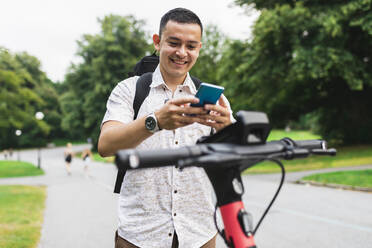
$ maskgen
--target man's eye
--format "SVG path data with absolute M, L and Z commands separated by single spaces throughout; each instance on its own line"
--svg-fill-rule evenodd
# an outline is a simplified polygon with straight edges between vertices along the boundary
M 179 43 L 173 42 L 169 42 L 169 45 L 173 47 L 176 47 L 178 44 Z
M 197 46 L 190 45 L 187 47 L 191 50 L 195 49 L 196 47 Z

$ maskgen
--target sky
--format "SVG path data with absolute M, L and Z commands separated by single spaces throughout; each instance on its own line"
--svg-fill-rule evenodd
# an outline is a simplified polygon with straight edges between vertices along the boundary
M 75 54 L 77 50 L 77 40 L 81 40 L 82 34 L 96 34 L 100 32 L 100 27 L 97 19 L 110 14 L 125 15 L 133 15 L 138 19 L 146 20 L 145 30 L 150 34 L 157 33 L 162 15 L 172 8 L 181 7 L 188 8 L 198 15 L 204 26 L 210 24 L 217 25 L 222 32 L 234 39 L 249 39 L 251 35 L 251 28 L 258 16 L 258 12 L 250 11 L 248 15 L 243 8 L 233 5 L 233 0 L 159 0 L 155 1 L 146 0 L 40 0 L 1 0 L 0 9 L 0 46 L 7 48 L 13 53 L 25 51 L 31 55 L 36 56 L 41 62 L 41 69 L 46 72 L 48 77 L 54 81 L 63 81 L 66 72 L 71 63 L 77 63 L 79 59 Z

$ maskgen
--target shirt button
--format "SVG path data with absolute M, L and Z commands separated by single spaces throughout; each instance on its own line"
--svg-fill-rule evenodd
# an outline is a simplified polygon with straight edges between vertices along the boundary
M 176 216 L 176 213 L 174 213 L 174 216 Z
M 170 236 L 172 236 L 172 233 L 167 234 Z
M 178 191 L 176 190 L 174 190 L 175 195 Z
M 182 90 L 179 90 L 179 92 L 182 92 Z
M 178 143 L 178 141 L 175 141 L 176 146 Z

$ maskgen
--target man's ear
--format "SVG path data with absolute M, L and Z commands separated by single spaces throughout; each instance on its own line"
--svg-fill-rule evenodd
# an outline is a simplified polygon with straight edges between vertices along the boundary
M 160 38 L 158 34 L 154 34 L 152 38 L 153 38 L 153 41 L 155 49 L 159 52 L 160 48 Z

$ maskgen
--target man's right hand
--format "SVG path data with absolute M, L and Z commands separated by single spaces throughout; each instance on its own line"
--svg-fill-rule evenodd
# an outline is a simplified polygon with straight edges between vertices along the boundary
M 105 157 L 114 155 L 118 150 L 123 149 L 133 148 L 137 146 L 146 139 L 152 135 L 145 127 L 145 123 L 146 115 L 127 124 L 124 124 L 118 121 L 113 120 L 105 122 L 102 126 L 98 144 L 98 150 L 101 156 Z M 171 130 L 197 122 L 201 123 L 205 119 L 206 111 L 202 108 L 190 107 L 190 103 L 197 103 L 199 99 L 191 97 L 193 98 L 183 98 L 173 99 L 169 101 L 161 108 L 155 112 L 159 128 Z
M 169 100 L 162 108 L 155 112 L 156 117 L 158 122 L 159 128 L 162 129 L 172 130 L 192 124 L 196 122 L 202 122 L 203 120 L 202 116 L 207 114 L 207 111 L 201 107 L 190 107 L 190 104 L 199 102 L 199 99 L 194 97 L 188 97 L 186 98 L 180 98 Z

